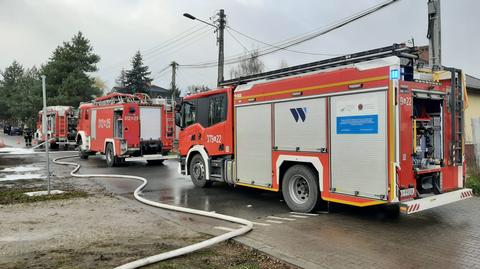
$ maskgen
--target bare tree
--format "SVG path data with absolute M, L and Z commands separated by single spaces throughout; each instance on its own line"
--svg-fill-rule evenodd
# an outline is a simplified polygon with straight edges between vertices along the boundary
M 264 71 L 265 67 L 264 63 L 259 58 L 259 52 L 258 50 L 254 50 L 246 53 L 242 58 L 239 64 L 235 67 L 230 70 L 230 74 L 231 78 L 235 78 L 243 76 L 251 75 L 260 73 Z

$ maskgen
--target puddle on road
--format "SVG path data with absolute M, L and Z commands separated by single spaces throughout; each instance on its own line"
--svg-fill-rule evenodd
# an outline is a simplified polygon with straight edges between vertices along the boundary
M 3 148 L 0 148 L 0 155 L 5 155 L 3 154 L 12 155 L 17 155 L 32 154 L 36 153 L 33 149 L 19 148 L 12 148 L 7 147 Z
M 0 177 L 0 182 L 5 181 L 25 180 L 28 179 L 41 179 L 45 178 L 45 176 L 41 174 L 38 174 L 29 173 L 25 174 L 14 174 L 6 175 L 2 177 Z
M 42 170 L 42 168 L 34 165 L 22 165 L 20 166 L 12 167 L 8 167 L 1 170 L 0 169 L 0 173 L 16 173 L 29 172 Z
M 38 163 L 35 158 L 28 158 L 24 157 L 22 158 L 18 155 L 11 156 L 11 154 L 7 154 L 3 155 L 0 154 L 0 182 L 12 181 L 21 180 L 36 180 L 45 178 L 43 171 L 45 167 L 44 163 Z

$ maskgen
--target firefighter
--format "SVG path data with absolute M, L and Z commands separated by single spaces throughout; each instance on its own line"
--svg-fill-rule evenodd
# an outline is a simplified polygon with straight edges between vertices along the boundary
M 26 129 L 25 127 L 24 134 L 24 138 L 26 147 L 31 147 L 32 145 L 32 138 L 33 136 L 31 128 L 27 127 Z

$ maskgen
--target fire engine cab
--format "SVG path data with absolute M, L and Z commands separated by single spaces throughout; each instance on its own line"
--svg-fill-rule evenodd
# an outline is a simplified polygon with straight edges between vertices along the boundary
M 145 160 L 151 164 L 160 164 L 166 159 L 176 157 L 168 155 L 173 146 L 174 134 L 174 116 L 173 101 L 166 99 L 152 99 L 143 93 L 134 95 L 117 93 L 113 93 L 96 99 L 90 103 L 84 103 L 80 105 L 79 110 L 78 133 L 76 139 L 80 157 L 86 160 L 91 154 L 100 153 L 106 155 L 106 162 L 108 166 L 115 166 L 127 161 L 134 161 Z
M 333 202 L 362 207 L 385 204 L 394 205 L 401 213 L 409 214 L 472 197 L 472 191 L 465 188 L 465 169 L 463 147 L 463 120 L 465 85 L 462 72 L 454 68 L 444 68 L 438 71 L 419 68 L 417 49 L 397 44 L 390 46 L 222 82 L 222 88 L 186 96 L 178 107 L 177 125 L 182 129 L 179 134 L 180 172 L 191 177 L 197 187 L 209 187 L 215 180 L 235 186 L 243 186 L 283 193 L 285 202 L 292 211 L 310 212 L 323 202 Z
M 48 106 L 47 109 L 47 113 L 46 117 L 47 121 L 47 136 L 50 141 L 50 145 L 53 149 L 62 146 L 62 147 L 75 146 L 76 129 L 77 121 L 77 116 L 76 110 L 69 106 Z M 43 117 L 43 110 L 38 112 L 37 129 L 34 136 L 35 143 L 43 142 L 45 138 L 43 132 L 43 127 L 42 123 Z

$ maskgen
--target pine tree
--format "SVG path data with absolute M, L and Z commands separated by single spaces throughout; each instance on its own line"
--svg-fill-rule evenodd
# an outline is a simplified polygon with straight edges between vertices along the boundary
M 42 106 L 42 99 L 41 82 L 39 72 L 35 66 L 29 69 L 26 69 L 22 76 L 17 80 L 13 88 L 14 90 L 11 95 L 10 98 L 9 112 L 11 113 L 13 119 L 24 124 L 34 129 L 37 114 Z
M 138 50 L 132 59 L 132 69 L 126 71 L 126 91 L 129 93 L 148 93 L 148 91 L 150 84 L 153 79 L 149 77 L 151 73 L 148 69 L 148 66 L 144 65 L 141 53 Z
M 100 95 L 101 91 L 95 85 L 94 79 L 88 73 L 97 71 L 96 64 L 100 61 L 100 57 L 93 52 L 93 48 L 90 44 L 90 42 L 80 31 L 68 42 L 64 42 L 62 46 L 58 46 L 53 53 L 48 63 L 42 69 L 41 73 L 46 74 L 48 102 L 49 105 L 63 105 L 78 106 L 80 102 L 90 101 L 93 97 Z
M 126 85 L 127 80 L 126 76 L 126 72 L 124 68 L 123 67 L 120 73 L 120 74 L 115 81 L 117 86 L 120 87 L 125 87 Z
M 2 72 L 0 72 L 3 78 L 2 86 L 10 87 L 14 85 L 18 80 L 18 79 L 22 77 L 24 73 L 24 69 L 23 66 L 16 61 L 13 61 L 11 65 L 8 67 Z
M 9 66 L 2 72 L 0 72 L 3 78 L 0 82 L 0 97 L 1 95 L 0 102 L 0 119 L 4 120 L 8 120 L 12 118 L 12 114 L 10 108 L 13 102 L 11 98 L 12 94 L 16 91 L 15 86 L 20 79 L 24 74 L 24 70 L 23 66 L 16 61 L 12 61 L 14 62 Z

